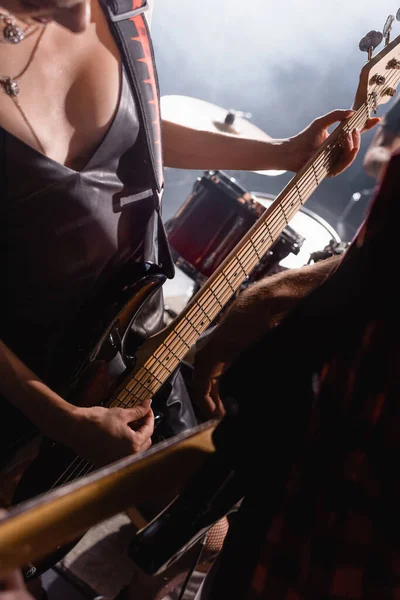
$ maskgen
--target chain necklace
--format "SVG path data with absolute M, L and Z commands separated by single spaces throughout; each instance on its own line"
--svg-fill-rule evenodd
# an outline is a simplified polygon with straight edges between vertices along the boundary
M 38 28 L 33 25 L 29 25 L 24 29 L 18 25 L 17 26 L 16 20 L 12 15 L 8 14 L 0 13 L 0 20 L 3 20 L 4 26 L 2 33 L 2 38 L 0 38 L 0 42 L 5 42 L 13 44 L 18 44 L 31 34 Z
M 0 76 L 0 86 L 8 96 L 10 96 L 20 113 L 22 117 L 35 139 L 43 154 L 45 154 L 44 149 L 37 135 L 29 121 L 19 101 L 18 97 L 20 90 L 17 80 L 21 78 L 31 65 L 35 57 L 40 43 L 47 28 L 47 24 L 43 26 L 43 27 L 37 39 L 27 63 L 20 73 L 13 77 L 7 76 Z

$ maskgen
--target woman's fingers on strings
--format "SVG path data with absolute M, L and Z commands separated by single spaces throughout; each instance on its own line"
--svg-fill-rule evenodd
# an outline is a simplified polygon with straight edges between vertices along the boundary
M 340 154 L 334 162 L 329 171 L 329 178 L 337 175 L 350 166 L 355 159 L 359 150 L 361 138 L 360 131 L 354 128 L 351 132 L 347 132 L 344 137 Z

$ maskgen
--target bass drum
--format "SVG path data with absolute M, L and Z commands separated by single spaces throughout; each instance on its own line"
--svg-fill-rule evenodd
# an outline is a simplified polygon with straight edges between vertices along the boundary
M 304 239 L 297 254 L 290 253 L 280 261 L 279 266 L 283 269 L 289 269 L 301 267 L 312 261 L 314 253 L 318 253 L 328 246 L 341 244 L 341 238 L 329 223 L 312 211 L 303 206 L 294 216 L 290 221 L 290 226 Z M 267 209 L 273 202 L 270 195 L 260 192 L 251 192 L 251 195 L 262 205 Z

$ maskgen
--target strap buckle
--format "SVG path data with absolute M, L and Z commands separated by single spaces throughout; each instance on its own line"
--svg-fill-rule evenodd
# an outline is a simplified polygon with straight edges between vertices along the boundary
M 136 9 L 122 13 L 116 14 L 114 14 L 110 8 L 109 13 L 112 22 L 117 22 L 128 19 L 133 18 L 141 14 L 147 10 L 148 8 L 148 4 L 147 0 L 144 0 L 143 5 L 140 7 Z

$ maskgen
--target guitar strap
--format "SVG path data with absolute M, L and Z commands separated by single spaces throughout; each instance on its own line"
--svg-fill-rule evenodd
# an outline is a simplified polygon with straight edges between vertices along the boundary
M 174 274 L 174 265 L 161 217 L 161 202 L 164 186 L 162 139 L 159 86 L 155 65 L 153 47 L 148 26 L 144 14 L 148 7 L 147 0 L 102 0 L 102 4 L 109 23 L 110 29 L 115 39 L 121 55 L 133 96 L 136 102 L 140 124 L 145 136 L 145 162 L 148 166 L 151 184 L 157 195 L 158 234 L 157 239 L 161 265 L 167 277 L 172 278 Z
M 117 42 L 133 94 L 137 104 L 140 122 L 146 137 L 146 150 L 152 178 L 152 186 L 161 194 L 164 185 L 159 92 L 158 81 L 154 61 L 154 54 L 151 40 L 144 12 L 148 9 L 147 0 L 103 0 L 103 5 L 108 17 L 110 28 Z
M 174 278 L 174 265 L 169 245 L 167 241 L 161 216 L 161 202 L 164 186 L 160 100 L 158 80 L 154 60 L 153 46 L 144 13 L 148 8 L 147 0 L 102 0 L 102 5 L 108 20 L 111 31 L 119 48 L 133 96 L 136 102 L 140 125 L 144 133 L 145 139 L 144 149 L 145 155 L 145 163 L 149 168 L 150 186 L 155 191 L 157 219 L 157 238 L 159 259 L 160 265 L 168 278 Z M 0 181 L 2 186 L 6 186 L 4 163 L 5 158 L 4 145 L 4 134 L 0 127 Z

